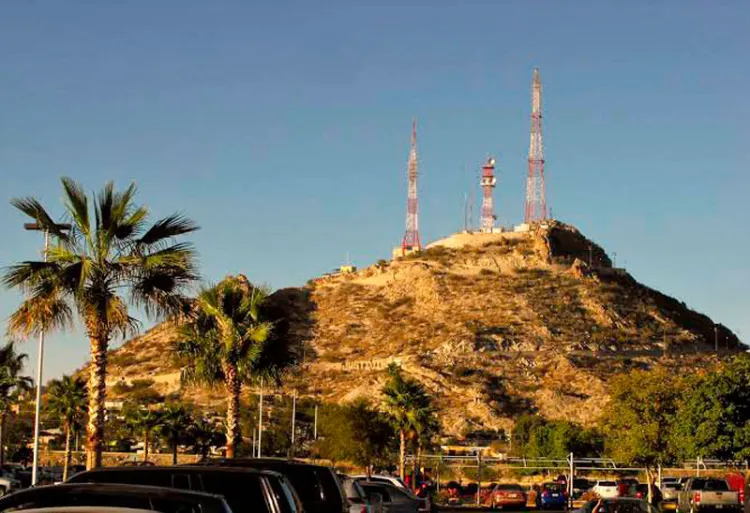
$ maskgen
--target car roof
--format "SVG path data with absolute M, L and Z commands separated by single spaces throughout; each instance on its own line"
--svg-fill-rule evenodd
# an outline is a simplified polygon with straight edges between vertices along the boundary
M 125 472 L 134 473 L 163 472 L 167 471 L 172 473 L 189 472 L 206 472 L 229 473 L 242 473 L 258 475 L 268 475 L 283 476 L 280 473 L 270 470 L 245 467 L 229 467 L 212 465 L 190 464 L 191 465 L 171 466 L 135 466 L 103 467 L 76 474 L 75 478 L 96 473 Z
M 146 510 L 133 508 L 100 506 L 56 506 L 52 507 L 48 507 L 28 509 L 23 509 L 24 513 L 155 513 L 151 510 Z
M 230 459 L 225 458 L 221 459 L 215 460 L 210 460 L 208 464 L 229 464 L 232 466 L 238 466 L 247 465 L 251 467 L 278 466 L 293 466 L 313 468 L 328 469 L 329 467 L 322 465 L 313 464 L 297 460 L 280 458 L 234 458 Z
M 99 492 L 105 491 L 109 493 L 126 492 L 136 495 L 165 498 L 174 497 L 186 497 L 224 499 L 221 495 L 186 490 L 153 486 L 110 483 L 63 483 L 56 485 L 39 486 L 18 491 L 13 493 L 13 496 L 28 494 L 30 495 L 39 493 L 65 491 L 75 492 L 76 491 L 93 490 Z

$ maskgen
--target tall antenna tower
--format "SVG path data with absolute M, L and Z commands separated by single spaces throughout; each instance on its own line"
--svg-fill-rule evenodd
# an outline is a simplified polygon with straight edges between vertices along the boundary
M 418 168 L 416 138 L 416 120 L 414 120 L 412 125 L 411 144 L 411 148 L 409 156 L 407 173 L 408 181 L 407 209 L 406 222 L 406 230 L 402 242 L 402 251 L 404 255 L 408 251 L 420 251 L 422 250 L 418 229 L 418 203 L 417 188 Z
M 524 219 L 526 223 L 547 219 L 546 191 L 544 169 L 545 162 L 543 145 L 542 126 L 541 85 L 538 69 L 535 69 L 533 75 L 530 143 L 528 157 L 528 170 L 526 194 L 525 213 Z
M 481 211 L 481 216 L 480 231 L 487 233 L 492 233 L 493 231 L 495 218 L 494 214 L 493 195 L 493 190 L 496 185 L 496 177 L 494 176 L 495 162 L 495 158 L 489 158 L 487 162 L 483 167 L 482 177 L 480 183 L 483 190 L 483 199 Z

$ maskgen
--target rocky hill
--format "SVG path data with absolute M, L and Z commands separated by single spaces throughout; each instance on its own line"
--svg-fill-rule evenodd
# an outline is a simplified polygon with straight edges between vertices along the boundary
M 720 325 L 715 334 L 713 321 L 674 299 L 637 282 L 623 269 L 614 269 L 605 251 L 572 227 L 552 221 L 523 232 L 491 234 L 458 234 L 434 243 L 422 252 L 355 272 L 311 280 L 307 287 L 278 290 L 271 298 L 268 313 L 278 321 L 279 335 L 289 339 L 305 362 L 284 386 L 325 400 L 340 401 L 362 396 L 376 398 L 387 364 L 395 360 L 430 389 L 438 403 L 445 432 L 455 434 L 486 428 L 509 428 L 515 415 L 536 411 L 550 418 L 562 418 L 588 424 L 595 421 L 607 399 L 607 380 L 616 373 L 634 367 L 662 365 L 687 373 L 743 348 L 734 334 Z M 179 371 L 172 358 L 173 327 L 163 323 L 111 353 L 110 395 L 116 395 L 135 379 L 151 379 L 163 394 L 180 392 Z M 210 402 L 220 396 L 203 391 L 181 391 L 199 402 Z M 716 334 L 723 350 L 717 355 L 712 351 Z

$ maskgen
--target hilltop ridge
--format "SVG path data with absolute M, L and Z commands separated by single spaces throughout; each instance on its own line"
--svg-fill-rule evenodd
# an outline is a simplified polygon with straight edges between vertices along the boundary
M 311 280 L 306 287 L 277 290 L 269 299 L 268 311 L 305 362 L 284 386 L 329 401 L 345 401 L 360 396 L 376 398 L 387 364 L 395 361 L 426 386 L 436 398 L 445 432 L 458 435 L 477 429 L 508 429 L 519 412 L 538 412 L 547 417 L 592 424 L 607 401 L 607 381 L 614 373 L 635 367 L 668 366 L 681 373 L 709 364 L 744 347 L 733 333 L 721 325 L 716 328 L 723 352 L 714 354 L 714 321 L 672 298 L 639 283 L 623 269 L 615 269 L 605 251 L 571 226 L 552 221 L 531 226 L 529 231 L 492 234 L 456 234 L 428 245 L 425 251 L 349 273 Z M 168 351 L 174 338 L 173 325 L 162 324 L 111 352 L 111 384 L 149 377 L 163 393 L 179 392 L 179 370 Z M 209 392 L 184 391 L 198 402 L 208 403 L 217 398 Z

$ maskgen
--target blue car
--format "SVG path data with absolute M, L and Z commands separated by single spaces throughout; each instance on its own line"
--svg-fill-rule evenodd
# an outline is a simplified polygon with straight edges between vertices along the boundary
M 564 485 L 559 483 L 549 482 L 542 485 L 536 499 L 536 505 L 538 509 L 564 509 L 567 504 L 567 492 Z

